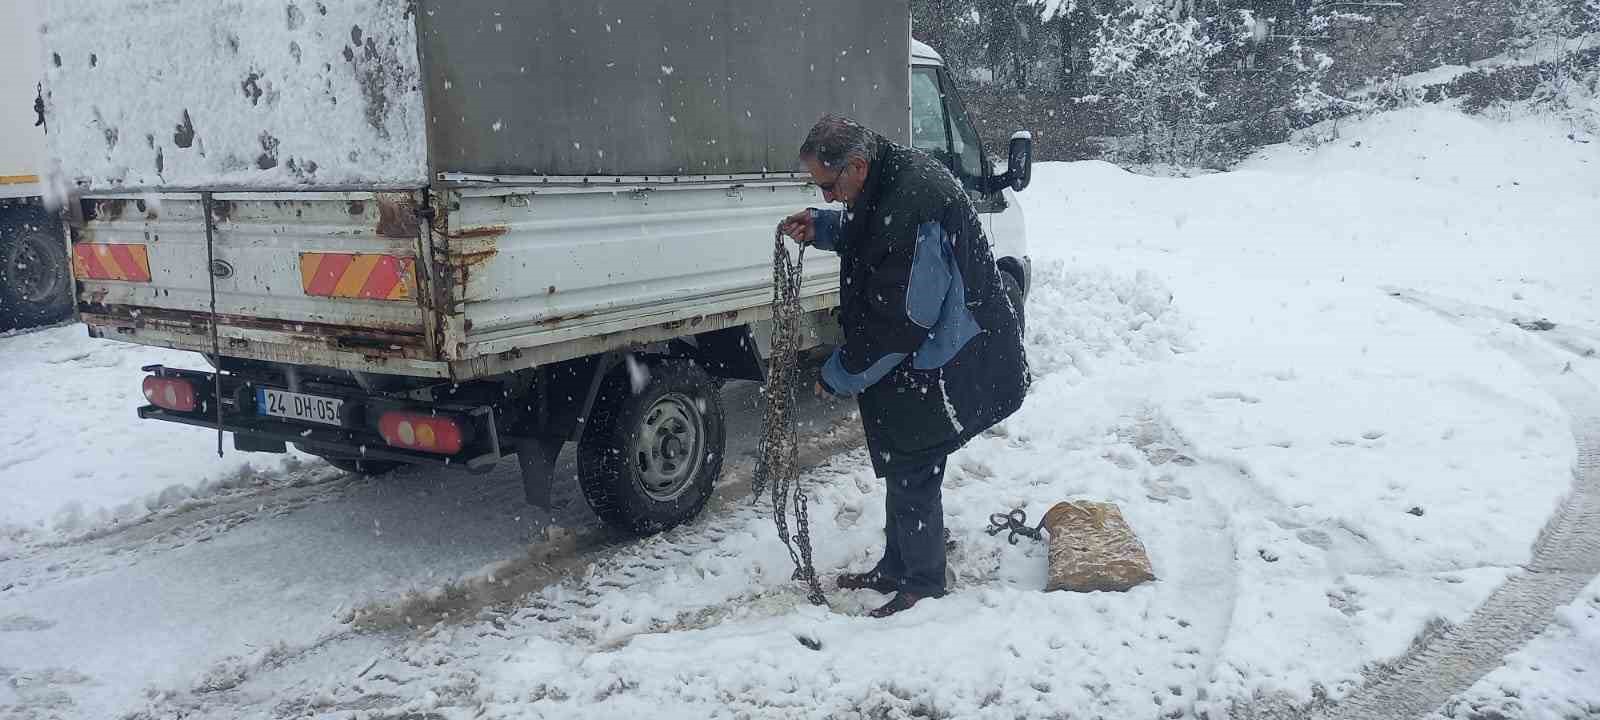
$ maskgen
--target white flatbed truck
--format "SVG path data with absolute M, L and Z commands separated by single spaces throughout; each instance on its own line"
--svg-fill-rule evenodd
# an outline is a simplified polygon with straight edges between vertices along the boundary
M 209 369 L 148 368 L 141 417 L 231 432 L 238 451 L 283 452 L 291 444 L 351 471 L 378 473 L 400 464 L 433 463 L 483 470 L 517 454 L 530 503 L 547 504 L 554 458 L 566 442 L 577 442 L 581 489 L 601 519 L 634 533 L 658 532 L 698 513 L 721 471 L 724 437 L 719 380 L 764 377 L 773 229 L 784 215 L 822 200 L 793 155 L 812 121 L 825 111 L 844 112 L 893 137 L 939 155 L 970 188 L 1019 307 L 1030 279 L 1020 211 L 1013 195 L 1029 180 L 1031 139 L 1013 139 L 1007 172 L 995 174 L 936 52 L 910 39 L 907 1 L 697 4 L 661 0 L 606 4 L 376 0 L 213 5 L 197 0 L 145 5 L 136 20 L 106 10 L 110 0 L 65 3 L 47 22 L 45 100 L 54 150 L 78 197 L 69 207 L 78 309 L 94 337 L 202 352 Z M 811 255 L 802 289 L 811 346 L 837 337 L 838 263 L 831 255 Z

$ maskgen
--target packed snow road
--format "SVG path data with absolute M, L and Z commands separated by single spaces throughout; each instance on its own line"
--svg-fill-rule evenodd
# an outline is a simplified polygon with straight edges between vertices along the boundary
M 580 498 L 570 449 L 563 457 L 552 511 L 526 506 L 514 461 L 483 477 L 462 471 L 410 467 L 375 479 L 348 475 L 312 458 L 254 464 L 271 468 L 235 471 L 225 483 L 165 491 L 176 502 L 146 515 L 86 526 L 76 505 L 68 510 L 74 532 L 46 534 L 13 527 L 12 544 L 0 558 L 0 659 L 0 715 L 110 717 L 138 700 L 146 687 L 186 687 L 206 679 L 264 648 L 313 646 L 349 634 L 349 627 L 382 628 L 409 612 L 423 618 L 502 599 L 499 594 L 535 587 L 548 577 L 540 571 L 621 540 L 605 531 Z M 80 363 L 94 364 L 127 351 L 81 338 L 82 328 L 66 327 L 0 338 L 0 351 L 23 355 L 40 348 L 75 348 L 60 362 L 45 362 L 43 368 L 12 366 L 12 374 L 59 372 L 70 383 Z M 731 383 L 723 396 L 731 420 L 726 485 L 746 485 L 757 436 L 756 384 Z M 184 445 L 202 466 L 215 460 L 203 447 L 214 435 L 133 420 L 130 406 L 98 418 L 104 428 L 78 439 L 92 443 L 99 433 L 148 434 Z M 827 432 L 850 415 L 848 405 L 808 400 L 802 417 L 815 448 L 853 442 L 854 432 Z M 119 365 L 121 382 L 134 383 L 140 375 Z
M 1234 718 L 1362 711 L 1389 670 L 1423 655 L 1439 636 L 1501 613 L 1490 599 L 1549 569 L 1535 548 L 1555 512 L 1571 506 L 1583 429 L 1564 387 L 1590 394 L 1600 377 L 1600 262 L 1589 239 L 1600 224 L 1600 143 L 1549 116 L 1471 118 L 1435 106 L 1379 115 L 1261 153 L 1235 172 L 1190 179 L 1143 178 L 1099 162 L 1041 166 L 1025 201 L 1036 262 L 1026 343 L 1036 380 L 1024 409 L 952 457 L 944 490 L 955 593 L 884 621 L 861 617 L 879 596 L 833 591 L 827 609 L 808 606 L 768 515 L 732 485 L 699 520 L 648 540 L 620 543 L 542 530 L 569 520 L 528 514 L 512 479 L 409 472 L 374 481 L 349 479 L 310 462 L 244 473 L 206 458 L 207 436 L 133 441 L 102 428 L 114 402 L 100 398 L 141 362 L 116 350 L 35 343 L 18 349 L 8 393 L 44 383 L 63 362 L 88 381 L 59 390 L 67 399 L 24 415 L 36 443 L 5 450 L 4 492 L 25 498 L 0 516 L 9 536 L 0 604 L 0 713 L 24 717 L 856 717 Z M 1422 702 L 1374 710 L 1412 716 L 1448 690 L 1447 718 L 1487 706 L 1509 717 L 1579 716 L 1600 706 L 1587 679 L 1600 673 L 1600 600 L 1591 584 L 1525 650 L 1479 679 L 1499 658 L 1479 658 Z M 1046 548 L 985 534 L 989 514 L 1022 507 L 1034 519 L 1057 500 L 1116 501 L 1147 546 L 1159 580 L 1123 594 L 1044 593 Z M 882 547 L 883 491 L 843 429 L 813 447 L 811 515 L 820 573 L 866 568 Z M 1493 310 L 1466 324 L 1391 296 L 1395 288 Z M 1568 592 L 1588 565 L 1562 566 Z M 1544 612 L 1564 598 L 1540 595 Z

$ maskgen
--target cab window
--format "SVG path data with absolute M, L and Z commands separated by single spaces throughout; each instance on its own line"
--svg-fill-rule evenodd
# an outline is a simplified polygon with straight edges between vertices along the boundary
M 914 147 L 928 152 L 949 168 L 968 190 L 980 188 L 985 174 L 985 166 L 979 137 L 956 92 L 947 72 L 940 68 L 925 67 L 912 69 L 912 142 Z
M 951 134 L 952 149 L 951 156 L 952 160 L 951 169 L 968 188 L 975 188 L 985 174 L 981 142 L 973 124 L 966 112 L 958 93 L 954 90 L 947 73 L 940 73 L 943 86 L 947 90 L 943 94 L 948 113 L 949 123 L 953 130 Z
M 951 157 L 950 140 L 939 79 L 934 68 L 915 68 L 912 74 L 912 110 L 911 114 L 912 128 L 912 142 L 914 147 L 928 152 L 948 165 Z

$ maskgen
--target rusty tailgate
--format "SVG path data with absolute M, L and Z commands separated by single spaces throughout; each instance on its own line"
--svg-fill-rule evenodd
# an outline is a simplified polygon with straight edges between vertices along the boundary
M 82 201 L 83 218 L 73 229 L 74 252 L 92 260 L 100 246 L 137 246 L 148 259 L 148 282 L 89 266 L 77 268 L 79 308 L 94 334 L 134 342 L 210 352 L 213 283 L 219 351 L 227 356 L 392 373 L 443 376 L 430 276 L 423 193 L 419 192 L 187 193 L 92 197 Z

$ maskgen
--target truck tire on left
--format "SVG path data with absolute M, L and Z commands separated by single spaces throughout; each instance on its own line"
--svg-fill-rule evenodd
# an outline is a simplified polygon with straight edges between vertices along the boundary
M 54 322 L 66 317 L 71 313 L 72 275 L 59 222 L 53 214 L 38 206 L 0 208 L 0 329 L 27 327 Z

